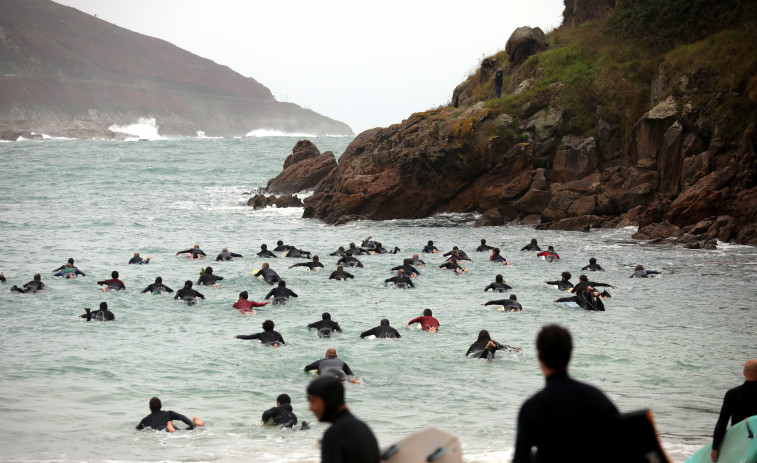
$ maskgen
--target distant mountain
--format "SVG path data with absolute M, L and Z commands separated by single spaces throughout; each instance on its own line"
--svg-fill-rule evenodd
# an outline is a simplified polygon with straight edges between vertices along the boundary
M 114 124 L 131 124 L 141 117 L 155 117 L 163 135 L 195 135 L 200 129 L 210 136 L 240 136 L 256 128 L 319 134 L 352 135 L 350 126 L 293 104 L 276 101 L 268 88 L 251 78 L 243 76 L 229 68 L 181 49 L 165 41 L 133 32 L 72 8 L 46 0 L 1 0 L 0 5 L 0 130 L 26 130 L 73 137 L 109 136 L 108 127 Z

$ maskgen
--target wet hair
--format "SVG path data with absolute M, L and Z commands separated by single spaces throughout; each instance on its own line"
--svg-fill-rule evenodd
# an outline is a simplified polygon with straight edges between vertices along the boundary
M 212 274 L 213 272 L 213 268 L 210 266 L 209 266 L 205 268 L 205 274 Z
M 270 320 L 265 320 L 262 325 L 264 331 L 272 331 L 274 328 L 274 322 Z
M 495 280 L 497 282 L 503 282 L 503 276 L 501 274 L 497 274 L 499 275 L 496 275 Z
M 425 316 L 432 316 L 432 310 L 427 308 L 428 309 L 424 309 L 423 314 Z
M 113 271 L 111 274 L 112 278 L 116 279 L 120 276 L 119 275 L 118 271 Z
M 313 256 L 312 260 L 313 262 L 317 262 L 319 261 L 319 257 L 316 255 L 314 256 Z
M 388 326 L 389 324 L 389 320 L 385 318 L 381 320 L 380 325 Z
M 480 241 L 483 246 L 486 242 L 486 239 L 481 239 Z
M 241 293 L 240 291 L 239 297 L 242 299 L 248 299 L 248 292 L 246 291 L 242 291 Z
M 270 264 L 268 262 L 264 262 L 261 267 L 262 268 L 269 268 Z
M 286 284 L 285 280 L 280 280 L 278 283 L 278 287 L 285 287 L 286 285 Z
M 156 276 L 155 283 L 159 284 L 162 283 L 162 277 L 158 276 L 157 278 Z
M 149 407 L 152 412 L 157 412 L 161 410 L 162 406 L 162 404 L 159 398 L 155 397 L 154 397 L 150 399 L 149 403 Z
M 405 258 L 403 261 L 403 265 L 409 265 L 411 261 L 411 259 L 409 258 Z
M 637 265 L 635 269 L 635 271 L 645 270 L 643 269 L 645 268 L 641 265 Z
M 291 399 L 289 395 L 287 394 L 281 394 L 276 398 L 277 403 L 282 404 L 289 404 L 291 403 Z
M 404 275 L 405 272 L 404 269 L 399 269 L 398 272 L 398 276 L 400 275 Z
M 486 330 L 481 330 L 479 333 L 476 343 L 477 344 L 485 344 L 492 340 L 490 335 L 488 331 Z
M 354 248 L 355 247 L 355 243 L 354 242 L 350 242 L 349 245 L 350 248 Z
M 555 324 L 543 326 L 536 338 L 536 346 L 539 358 L 542 363 L 548 367 L 554 369 L 563 369 L 567 367 L 570 360 L 573 346 L 570 332 L 565 328 L 561 326 Z
M 453 250 L 458 250 L 459 249 L 458 246 L 453 246 Z
M 537 240 L 534 238 L 532 238 L 531 241 L 530 245 L 531 244 L 535 245 L 537 244 Z
M 579 280 L 583 282 L 584 282 L 588 281 L 588 277 L 584 274 L 583 274 L 579 276 Z
M 596 258 L 593 258 L 593 257 L 589 259 L 590 264 L 596 264 Z
M 337 270 L 342 270 L 344 269 L 343 264 L 342 266 L 341 264 L 337 266 Z
M 69 258 L 68 261 L 69 264 L 70 262 L 73 266 L 74 263 L 74 259 L 73 258 Z
M 41 281 L 41 276 L 38 272 L 37 274 L 35 274 L 33 278 L 34 278 L 34 281 Z
M 279 246 L 284 244 L 282 240 L 278 240 L 277 242 L 277 246 L 278 244 Z
M 186 280 L 185 283 L 185 287 L 190 288 L 191 288 L 193 284 L 191 280 Z
M 495 248 L 492 249 L 493 254 L 500 254 L 500 249 L 495 247 Z
M 344 251 L 344 247 L 343 246 L 339 246 L 338 251 Z
M 563 271 L 561 275 L 563 279 L 567 281 L 568 279 L 569 281 L 572 276 L 572 275 L 570 272 L 566 271 L 564 273 Z
M 322 319 L 325 320 L 330 320 L 331 318 L 331 316 L 329 312 L 324 312 L 322 315 Z
M 345 255 L 346 256 L 350 256 L 351 258 L 352 254 L 350 251 L 347 251 Z
M 512 300 L 515 300 L 513 301 L 517 300 L 517 296 L 515 294 L 511 294 L 509 298 Z
M 431 240 L 428 241 L 428 246 L 433 246 L 433 241 Z
M 261 250 L 267 250 L 267 244 L 261 244 Z
M 548 246 L 548 250 L 550 251 L 554 251 L 554 247 L 552 246 Z

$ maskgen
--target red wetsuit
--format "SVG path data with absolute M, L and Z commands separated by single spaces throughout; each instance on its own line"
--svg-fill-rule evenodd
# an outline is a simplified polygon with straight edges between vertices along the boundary
M 411 320 L 408 323 L 408 325 L 419 322 L 421 323 L 422 329 L 424 331 L 428 331 L 432 327 L 437 331 L 440 325 L 437 319 L 432 316 L 426 316 L 424 315 Z
M 242 313 L 248 313 L 252 311 L 252 307 L 260 307 L 264 306 L 268 304 L 268 302 L 262 303 L 251 301 L 246 299 L 242 299 L 233 304 L 233 308 L 237 309 Z

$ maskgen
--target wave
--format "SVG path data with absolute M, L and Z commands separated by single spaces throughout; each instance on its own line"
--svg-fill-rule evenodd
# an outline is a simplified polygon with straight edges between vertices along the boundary
M 318 136 L 314 134 L 302 133 L 292 133 L 284 132 L 279 130 L 271 129 L 255 129 L 245 134 L 245 137 L 315 137 Z
M 155 119 L 151 117 L 147 117 L 143 118 L 139 118 L 136 123 L 125 125 L 111 125 L 108 130 L 124 133 L 131 135 L 135 135 L 137 137 L 129 137 L 125 139 L 128 141 L 145 140 L 166 140 L 167 138 L 160 135 L 159 132 L 159 127 Z

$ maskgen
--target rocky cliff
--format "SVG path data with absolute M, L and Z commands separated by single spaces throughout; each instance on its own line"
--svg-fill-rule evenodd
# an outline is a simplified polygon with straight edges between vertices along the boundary
M 361 133 L 305 202 L 305 214 L 334 224 L 356 219 L 417 218 L 444 211 L 483 213 L 478 224 L 529 223 L 544 228 L 576 230 L 596 227 L 639 226 L 638 238 L 667 239 L 693 247 L 715 247 L 717 240 L 757 245 L 757 178 L 755 168 L 757 141 L 757 49 L 755 42 L 757 27 L 746 15 L 701 39 L 671 47 L 649 47 L 642 41 L 623 38 L 631 20 L 618 21 L 617 16 L 635 18 L 634 2 L 624 2 L 613 11 L 613 2 L 582 2 L 566 0 L 566 16 L 574 21 L 547 35 L 545 47 L 533 46 L 535 40 L 521 30 L 517 36 L 526 38 L 522 49 L 516 39 L 507 49 L 526 51 L 513 60 L 506 51 L 488 58 L 453 94 L 453 106 L 414 114 L 400 124 Z M 495 98 L 492 77 L 498 67 L 505 71 L 502 99 Z M 539 30 L 530 36 L 541 40 Z
M 76 10 L 47 0 L 5 0 L 0 3 L 0 131 L 27 133 L 31 131 L 74 137 L 110 137 L 115 135 L 107 129 L 113 124 L 131 124 L 141 117 L 154 117 L 164 135 L 195 135 L 200 129 L 210 136 L 240 136 L 259 128 L 322 134 L 351 135 L 351 129 L 346 125 L 295 105 L 276 101 L 265 86 L 226 67 L 192 54 L 164 41 L 135 33 Z

